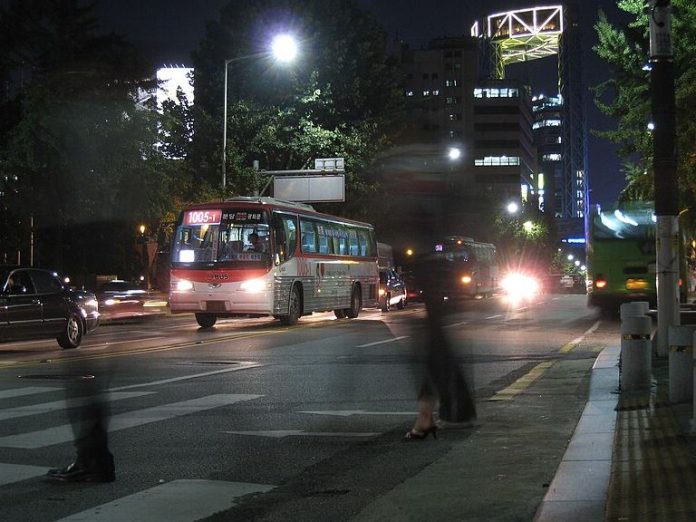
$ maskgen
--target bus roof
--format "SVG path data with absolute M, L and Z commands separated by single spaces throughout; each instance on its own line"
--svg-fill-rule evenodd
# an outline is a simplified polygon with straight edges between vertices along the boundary
M 307 204 L 268 197 L 252 196 L 235 196 L 237 197 L 228 198 L 223 201 L 213 201 L 186 205 L 184 210 L 190 210 L 205 209 L 213 207 L 218 207 L 225 208 L 234 206 L 235 204 L 250 205 L 265 205 L 284 210 L 291 210 L 306 215 L 316 215 L 325 219 L 341 222 L 346 222 L 370 228 L 374 228 L 371 224 L 351 219 L 324 213 L 318 211 L 312 206 Z

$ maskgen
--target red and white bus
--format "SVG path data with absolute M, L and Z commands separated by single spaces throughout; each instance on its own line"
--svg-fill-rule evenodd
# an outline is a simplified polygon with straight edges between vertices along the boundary
M 203 327 L 212 327 L 218 318 L 273 315 L 284 325 L 294 325 L 301 315 L 333 310 L 337 318 L 356 318 L 362 307 L 377 307 L 379 281 L 376 243 L 373 227 L 368 224 L 316 212 L 311 206 L 263 197 L 236 197 L 225 201 L 193 205 L 184 209 L 179 216 L 171 250 L 170 307 L 172 313 L 194 313 L 198 324 Z

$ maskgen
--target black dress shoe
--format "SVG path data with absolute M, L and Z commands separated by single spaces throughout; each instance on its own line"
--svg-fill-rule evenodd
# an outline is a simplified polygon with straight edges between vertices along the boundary
M 47 472 L 47 478 L 52 481 L 69 482 L 113 482 L 115 479 L 115 469 L 112 455 L 109 454 L 99 459 L 83 459 L 78 457 L 75 461 L 64 468 L 60 468 L 52 469 Z

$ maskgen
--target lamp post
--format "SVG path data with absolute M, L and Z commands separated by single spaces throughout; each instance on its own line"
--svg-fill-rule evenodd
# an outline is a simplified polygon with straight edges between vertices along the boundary
M 273 39 L 270 45 L 270 50 L 234 58 L 224 60 L 224 85 L 223 118 L 222 168 L 222 186 L 223 196 L 227 185 L 226 169 L 227 121 L 228 87 L 228 67 L 230 63 L 256 57 L 269 56 L 274 57 L 277 62 L 284 63 L 290 63 L 294 61 L 298 52 L 298 47 L 296 39 L 291 34 L 278 34 Z

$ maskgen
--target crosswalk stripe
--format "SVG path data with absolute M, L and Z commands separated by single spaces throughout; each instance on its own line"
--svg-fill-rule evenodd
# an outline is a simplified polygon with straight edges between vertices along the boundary
M 216 513 L 232 508 L 235 504 L 238 497 L 254 493 L 264 493 L 271 490 L 275 486 L 249 483 L 202 480 L 176 480 L 101 505 L 61 519 L 56 522 L 91 522 L 95 520 L 102 522 L 144 521 L 190 522 L 208 517 Z
M 153 394 L 157 392 L 118 392 L 116 393 L 106 394 L 102 396 L 77 398 L 65 400 L 65 399 L 39 404 L 18 407 L 4 410 L 0 410 L 0 421 L 27 416 L 47 413 L 57 410 L 64 410 L 68 408 L 78 407 L 89 403 L 93 400 L 106 400 L 110 402 Z
M 171 403 L 115 415 L 109 419 L 109 431 L 111 432 L 174 418 L 202 411 L 262 397 L 262 395 L 238 394 L 217 394 L 175 403 Z M 73 432 L 70 424 L 65 424 L 47 429 L 7 436 L 0 437 L 0 447 L 6 447 L 24 449 L 35 449 L 61 443 L 73 441 Z
M 18 388 L 5 390 L 0 391 L 0 399 L 11 398 L 56 391 L 62 390 L 62 388 L 50 387 L 33 387 L 29 386 L 29 387 Z
M 0 463 L 0 486 L 44 475 L 46 474 L 49 468 L 37 466 L 33 466 L 16 464 Z

